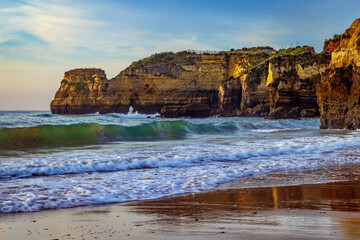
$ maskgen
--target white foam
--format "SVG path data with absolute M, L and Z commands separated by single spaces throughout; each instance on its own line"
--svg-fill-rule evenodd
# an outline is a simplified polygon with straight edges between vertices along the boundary
M 254 129 L 250 131 L 257 132 L 268 133 L 279 132 L 294 131 L 298 131 L 303 129 L 301 128 L 291 128 L 287 129 Z
M 119 118 L 130 119 L 138 119 L 149 118 L 153 118 L 160 117 L 160 114 L 156 113 L 157 114 L 152 114 L 148 115 L 144 114 L 139 114 L 136 112 L 137 113 L 127 114 L 122 114 L 112 113 L 112 115 Z
M 160 117 L 160 114 L 156 113 L 156 114 L 145 115 L 147 114 L 139 114 L 136 110 L 134 114 L 133 110 L 134 110 L 132 106 L 130 106 L 127 114 L 124 114 L 112 113 L 112 115 L 118 117 L 118 118 L 133 119 L 150 118 Z
M 233 119 L 211 118 L 206 119 L 183 120 L 195 123 L 206 123 L 236 125 L 239 130 L 220 133 L 193 134 L 179 141 L 137 142 L 121 142 L 98 146 L 96 150 L 92 149 L 73 150 L 65 149 L 57 153 L 26 155 L 16 158 L 0 157 L 0 212 L 38 211 L 44 209 L 71 207 L 86 205 L 152 199 L 171 195 L 211 189 L 220 184 L 241 177 L 283 170 L 288 170 L 354 163 L 360 163 L 360 131 L 317 131 L 319 120 L 296 121 L 292 120 L 271 121 L 260 119 Z M 100 119 L 105 124 L 139 125 L 149 120 L 124 120 L 98 115 L 93 116 L 69 117 L 72 122 L 92 122 Z M 64 122 L 66 117 L 58 116 L 54 118 L 46 118 L 46 121 L 57 121 Z
M 241 141 L 234 136 L 221 138 L 215 136 L 212 140 L 184 143 L 178 142 L 168 145 L 164 143 L 158 144 L 140 144 L 128 151 L 122 150 L 108 150 L 76 152 L 33 157 L 28 159 L 4 159 L 0 161 L 0 174 L 3 178 L 0 187 L 0 212 L 37 211 L 44 209 L 70 207 L 94 204 L 150 199 L 190 192 L 196 192 L 213 188 L 221 183 L 241 177 L 257 174 L 263 174 L 274 171 L 310 168 L 351 163 L 360 163 L 360 139 L 359 132 L 345 135 L 341 134 L 329 135 L 293 137 L 288 139 L 272 137 L 268 139 L 262 139 Z M 40 175 L 39 177 L 29 177 L 32 175 Z M 350 151 L 352 155 L 346 155 Z M 41 175 L 50 175 L 43 177 Z
M 0 161 L 0 178 L 44 176 L 81 173 L 122 171 L 123 170 L 153 168 L 176 167 L 185 167 L 199 164 L 210 163 L 216 161 L 236 161 L 258 157 L 264 157 L 300 154 L 318 154 L 350 147 L 360 147 L 360 137 L 350 135 L 345 137 L 341 135 L 339 136 L 309 137 L 304 137 L 290 140 L 284 139 L 270 142 L 266 139 L 253 142 L 238 142 L 219 144 L 210 143 L 201 144 L 173 146 L 169 148 L 156 147 L 145 151 L 136 151 L 127 152 L 114 150 L 108 151 L 89 151 L 77 153 L 68 153 L 57 155 L 31 157 L 26 159 L 13 159 Z
M 152 199 L 177 194 L 200 191 L 210 189 L 221 183 L 235 179 L 239 177 L 267 173 L 272 171 L 281 170 L 298 169 L 344 163 L 345 157 L 334 154 L 326 157 L 333 158 L 332 162 L 320 158 L 314 161 L 314 155 L 306 156 L 301 156 L 301 160 L 293 157 L 278 157 L 263 159 L 258 159 L 254 161 L 222 162 L 213 162 L 210 164 L 194 165 L 186 168 L 166 168 L 138 169 L 129 171 L 83 174 L 42 178 L 41 177 L 28 179 L 6 180 L 0 187 L 0 191 L 2 200 L 0 203 L 0 212 L 33 211 L 38 211 L 44 209 L 70 207 L 94 204 L 121 202 L 136 200 Z M 351 162 L 360 162 L 357 159 Z

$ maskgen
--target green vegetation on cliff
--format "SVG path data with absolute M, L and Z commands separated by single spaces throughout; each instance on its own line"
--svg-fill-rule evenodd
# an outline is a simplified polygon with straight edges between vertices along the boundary
M 61 82 L 61 84 L 69 84 L 69 82 L 65 79 L 64 78 Z
M 241 52 L 237 53 L 238 57 L 241 58 L 254 59 L 261 58 L 265 58 L 270 57 L 270 54 L 263 52 L 250 53 L 246 52 L 242 53 L 243 52 Z
M 332 38 L 327 39 L 323 42 L 327 43 L 331 41 L 337 41 L 341 39 L 342 35 L 340 34 L 334 34 Z
M 264 61 L 258 65 L 253 67 L 248 71 L 249 75 L 249 77 L 247 77 L 245 81 L 249 88 L 254 89 L 260 84 L 262 79 L 268 75 L 269 61 L 270 60 L 266 60 Z
M 143 66 L 152 65 L 170 65 L 170 66 L 186 64 L 194 64 L 196 60 L 197 58 L 198 60 L 197 54 L 193 52 L 183 51 L 175 53 L 171 52 L 166 52 L 158 53 L 154 54 L 147 58 L 142 59 L 138 61 L 133 62 L 129 67 L 130 68 L 143 67 Z
M 74 86 L 76 90 L 80 90 L 85 89 L 85 85 L 87 85 L 83 82 L 70 82 L 65 79 L 64 79 L 60 82 L 63 84 L 67 85 Z
M 299 57 L 305 57 L 314 54 L 315 52 L 313 47 L 308 46 L 304 45 L 306 46 L 297 46 L 293 48 L 281 49 L 273 56 L 276 57 L 287 56 L 287 55 Z
M 276 52 L 272 47 L 268 46 L 262 47 L 256 47 L 237 49 L 236 50 L 232 49 L 229 51 L 222 51 L 218 52 L 214 51 L 183 51 L 175 53 L 173 52 L 166 52 L 158 53 L 154 54 L 149 57 L 133 62 L 128 68 L 132 69 L 140 67 L 145 67 L 153 65 L 161 65 L 174 66 L 186 64 L 193 64 L 201 59 L 201 55 L 231 55 L 236 54 L 240 58 L 256 59 L 259 58 L 267 58 Z
M 274 52 L 276 52 L 272 47 L 266 46 L 264 47 L 253 47 L 249 48 L 243 47 L 245 48 L 234 50 L 229 52 L 227 52 L 231 54 L 235 53 L 237 54 L 239 58 L 246 58 L 250 59 L 263 58 L 267 58 L 271 56 Z
M 85 85 L 87 85 L 83 82 L 71 82 L 70 84 L 75 87 L 76 90 L 81 90 L 85 89 Z

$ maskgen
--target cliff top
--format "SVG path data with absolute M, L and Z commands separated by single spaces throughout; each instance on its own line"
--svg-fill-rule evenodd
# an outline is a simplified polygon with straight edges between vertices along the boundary
M 171 52 L 166 52 L 158 53 L 154 54 L 149 57 L 133 62 L 128 68 L 131 69 L 153 65 L 164 65 L 173 66 L 187 64 L 193 64 L 197 61 L 201 60 L 201 55 L 237 55 L 240 57 L 257 56 L 261 55 L 265 56 L 270 56 L 276 52 L 276 50 L 268 46 L 263 47 L 256 47 L 237 49 L 232 49 L 229 51 L 202 51 L 190 50 L 178 52 L 177 53 Z
M 315 52 L 314 48 L 310 46 L 305 45 L 303 46 L 298 46 L 290 48 L 284 49 L 282 49 L 278 50 L 274 56 L 275 57 L 288 55 L 295 56 L 302 56 L 314 54 Z
M 348 67 L 349 65 L 360 66 L 360 60 L 359 56 L 360 48 L 360 18 L 357 18 L 351 25 L 341 36 L 340 42 L 338 46 L 332 54 L 332 59 L 330 65 L 332 67 L 340 68 L 341 67 Z
M 154 54 L 149 57 L 134 62 L 127 68 L 132 68 L 130 69 L 152 65 L 173 65 L 192 64 L 196 61 L 201 59 L 201 55 L 197 54 L 196 52 L 188 51 L 182 51 L 176 53 L 170 52 L 166 52 L 158 53 Z
M 75 68 L 77 69 L 73 69 L 66 72 L 64 73 L 75 72 L 87 72 L 92 73 L 90 72 L 99 73 L 97 72 L 101 73 L 104 72 L 102 69 L 98 68 Z
M 252 57 L 276 57 L 288 55 L 295 56 L 305 56 L 315 54 L 315 51 L 313 47 L 304 45 L 306 46 L 298 46 L 293 48 L 281 49 L 277 51 L 273 48 L 269 46 L 265 46 L 237 49 L 232 49 L 229 51 L 200 51 L 190 50 L 178 52 L 177 53 L 171 52 L 166 52 L 158 53 L 154 54 L 149 57 L 133 62 L 127 69 L 132 69 L 151 66 L 155 65 L 159 66 L 163 65 L 172 66 L 177 66 L 185 64 L 193 64 L 197 61 L 201 60 L 201 55 L 237 55 L 241 58 Z
M 328 43 L 332 41 L 339 41 L 341 38 L 342 34 L 334 34 L 332 38 L 326 39 L 325 39 L 324 43 Z
M 241 49 L 232 49 L 229 51 L 224 53 L 228 53 L 230 54 L 235 53 L 240 54 L 238 53 L 251 54 L 255 54 L 264 53 L 271 54 L 276 52 L 277 51 L 273 48 L 269 46 L 260 46 L 256 47 L 252 47 L 248 48 L 245 47 Z
M 306 57 L 312 55 L 317 55 L 313 47 L 309 46 L 299 46 L 291 48 L 276 50 L 269 46 L 261 46 L 257 47 L 236 49 L 232 49 L 229 51 L 199 51 L 191 50 L 176 52 L 165 52 L 153 54 L 149 57 L 141 59 L 132 63 L 128 68 L 120 72 L 119 76 L 126 75 L 130 75 L 139 70 L 145 72 L 159 75 L 162 74 L 176 79 L 182 70 L 182 65 L 190 65 L 200 61 L 206 56 L 212 57 L 211 56 L 223 58 L 227 56 L 236 56 L 239 58 L 245 58 L 259 61 L 253 68 L 254 68 L 267 63 L 265 62 L 277 57 L 289 56 L 302 57 Z M 91 75 L 96 74 L 100 77 L 106 78 L 105 72 L 103 70 L 96 68 L 76 68 L 65 73 L 65 76 L 70 75 L 84 74 Z M 323 55 L 328 53 L 319 53 Z

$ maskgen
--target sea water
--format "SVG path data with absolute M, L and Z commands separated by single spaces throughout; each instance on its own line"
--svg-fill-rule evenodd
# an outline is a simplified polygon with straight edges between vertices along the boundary
M 279 171 L 289 171 L 348 164 L 360 163 L 360 132 L 345 130 L 320 130 L 320 121 L 316 119 L 288 120 L 271 120 L 260 118 L 220 118 L 214 117 L 202 119 L 160 119 L 157 115 L 123 114 L 54 115 L 49 112 L 0 112 L 0 213 L 32 211 L 110 203 L 118 203 L 139 200 L 154 199 L 178 194 L 198 192 L 215 188 L 222 183 L 248 176 L 261 175 Z

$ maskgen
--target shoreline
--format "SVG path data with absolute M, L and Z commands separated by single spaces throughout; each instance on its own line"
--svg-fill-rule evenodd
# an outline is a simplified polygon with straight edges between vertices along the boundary
M 87 239 L 210 239 L 232 239 L 240 237 L 246 239 L 280 239 L 356 239 L 360 238 L 360 164 L 351 164 L 324 168 L 272 173 L 265 175 L 243 178 L 223 184 L 214 190 L 183 195 L 172 196 L 155 200 L 139 201 L 120 204 L 93 206 L 54 210 L 47 210 L 39 212 L 0 214 L 0 239 L 4 240 L 17 239 Z M 299 178 L 304 184 L 297 185 Z M 327 183 L 315 183 L 323 180 Z M 313 183 L 308 184 L 306 179 Z M 265 186 L 259 187 L 262 182 Z

